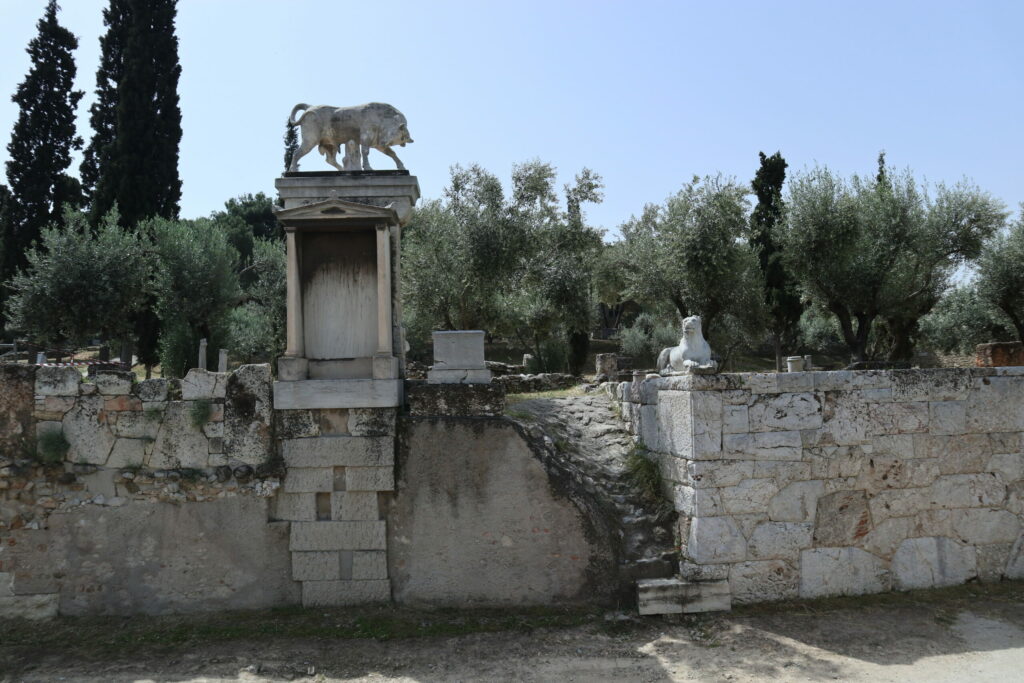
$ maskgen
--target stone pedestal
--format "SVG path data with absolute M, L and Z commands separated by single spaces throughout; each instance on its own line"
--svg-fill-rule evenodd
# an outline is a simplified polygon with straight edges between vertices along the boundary
M 284 207 L 274 210 L 287 235 L 287 350 L 278 363 L 278 380 L 274 386 L 274 405 L 283 423 L 304 425 L 301 431 L 278 430 L 287 473 L 275 518 L 291 522 L 292 579 L 303 582 L 303 605 L 343 605 L 391 600 L 387 568 L 386 523 L 381 513 L 380 499 L 394 490 L 394 421 L 403 397 L 404 347 L 400 324 L 399 273 L 401 229 L 419 196 L 418 180 L 404 171 L 289 173 L 275 182 Z
M 486 367 L 484 356 L 484 331 L 472 330 L 470 331 L 435 331 L 433 335 L 434 363 L 427 375 L 427 384 L 466 384 L 489 383 L 491 379 L 491 372 Z

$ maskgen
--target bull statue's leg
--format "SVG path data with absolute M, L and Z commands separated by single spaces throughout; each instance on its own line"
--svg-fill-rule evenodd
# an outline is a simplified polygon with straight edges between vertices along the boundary
M 309 153 L 313 148 L 317 146 L 317 141 L 313 140 L 308 140 L 304 135 L 301 145 L 295 152 L 292 157 L 291 163 L 288 170 L 292 172 L 298 171 L 298 165 L 299 159 Z
M 337 147 L 333 144 L 328 144 L 324 146 L 325 155 L 327 163 L 328 163 L 340 171 L 345 170 L 342 166 L 338 164 L 336 159 Z
M 366 171 L 373 170 L 369 163 L 369 155 L 370 145 L 361 144 L 362 164 L 362 170 Z
M 403 164 L 397 155 L 390 146 L 382 146 L 380 147 L 376 147 L 378 150 L 391 158 L 395 161 L 398 170 L 406 170 Z

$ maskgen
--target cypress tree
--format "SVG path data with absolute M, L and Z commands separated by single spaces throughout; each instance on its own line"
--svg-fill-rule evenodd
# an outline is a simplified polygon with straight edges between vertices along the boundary
M 284 144 L 285 148 L 284 155 L 284 169 L 287 173 L 293 157 L 298 148 L 298 140 L 296 131 L 296 127 L 286 124 L 286 132 L 284 136 Z
M 115 138 L 117 97 L 118 85 L 122 80 L 125 37 L 128 27 L 128 0 L 110 0 L 109 6 L 103 10 L 103 18 L 107 31 L 100 39 L 101 56 L 99 69 L 96 74 L 96 99 L 90 108 L 90 123 L 93 130 L 93 136 L 84 153 L 84 157 L 80 167 L 80 176 L 86 197 L 92 198 L 99 180 L 108 167 L 111 150 Z
M 75 134 L 75 108 L 84 93 L 72 89 L 76 70 L 73 53 L 78 44 L 76 37 L 57 22 L 57 0 L 50 0 L 42 17 L 37 24 L 38 35 L 30 41 L 27 51 L 31 58 L 30 70 L 12 98 L 20 109 L 7 148 L 10 158 L 6 165 L 10 194 L 6 208 L 7 220 L 1 280 L 6 281 L 16 270 L 26 266 L 26 250 L 40 235 L 42 228 L 60 218 L 64 204 L 81 205 L 81 187 L 75 179 L 65 173 L 71 162 L 71 152 L 82 147 L 82 139 Z
M 181 193 L 181 182 L 178 172 L 178 148 L 181 137 L 181 117 L 177 87 L 181 70 L 178 58 L 178 40 L 174 32 L 177 0 L 117 0 L 118 9 L 123 8 L 124 29 L 109 47 L 116 50 L 118 40 L 123 39 L 120 63 L 120 80 L 117 84 L 113 136 L 108 155 L 98 150 L 99 168 L 91 210 L 94 222 L 117 202 L 123 225 L 132 226 L 149 217 L 177 218 Z M 115 5 L 111 4 L 111 19 L 115 18 Z
M 782 192 L 787 164 L 779 152 L 769 157 L 760 151 L 760 166 L 752 183 L 758 202 L 751 216 L 751 244 L 757 253 L 764 280 L 764 297 L 769 309 L 771 330 L 775 349 L 777 371 L 782 369 L 782 342 L 793 343 L 802 308 L 795 282 L 786 270 L 782 260 L 782 248 L 775 233 L 778 224 L 782 218 L 784 208 Z

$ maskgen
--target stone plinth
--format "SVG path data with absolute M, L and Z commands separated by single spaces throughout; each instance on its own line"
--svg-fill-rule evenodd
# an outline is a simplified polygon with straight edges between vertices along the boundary
M 396 213 L 402 226 L 406 223 L 416 202 L 420 196 L 418 180 L 407 171 L 347 171 L 343 172 L 288 172 L 276 180 L 275 186 L 286 210 L 313 203 L 335 199 L 382 207 L 391 207 Z
M 434 364 L 428 372 L 427 381 L 431 384 L 466 384 L 487 383 L 491 382 L 491 372 L 486 367 L 484 359 L 484 332 L 476 329 L 471 331 L 437 331 L 433 332 Z
M 995 367 L 1018 366 L 1024 365 L 1024 343 L 1018 342 L 993 343 L 981 344 L 976 347 L 976 367 Z

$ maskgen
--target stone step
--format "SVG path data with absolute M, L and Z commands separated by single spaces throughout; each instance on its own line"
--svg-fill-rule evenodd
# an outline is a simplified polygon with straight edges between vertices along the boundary
M 727 581 L 723 580 L 696 583 L 687 581 L 678 577 L 666 578 L 644 579 L 637 581 L 639 615 L 695 613 L 714 611 L 727 611 L 731 609 L 731 592 Z

